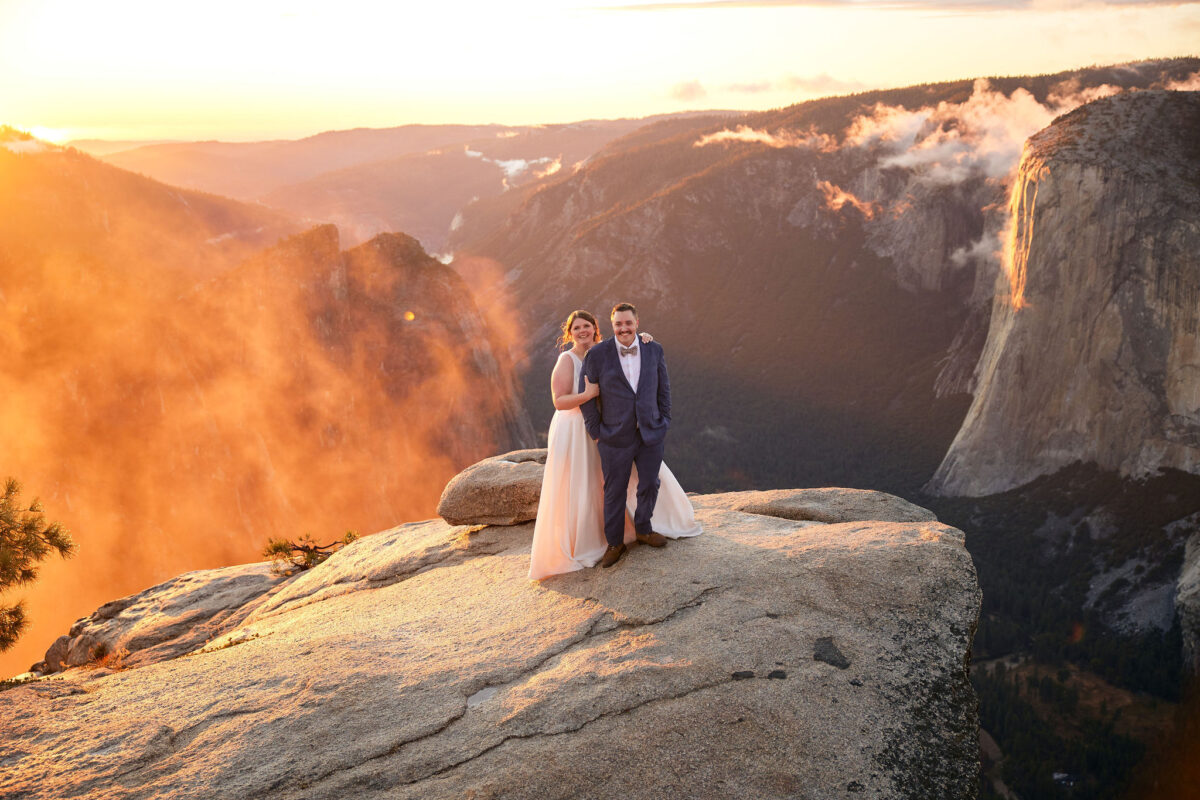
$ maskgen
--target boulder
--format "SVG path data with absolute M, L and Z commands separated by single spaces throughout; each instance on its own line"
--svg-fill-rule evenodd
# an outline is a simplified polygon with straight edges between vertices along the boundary
M 437 509 L 438 515 L 451 525 L 513 525 L 532 520 L 536 518 L 546 454 L 545 448 L 515 451 L 483 460 L 464 469 L 447 484 L 441 496 Z
M 68 647 L 66 657 L 63 663 L 65 667 L 75 667 L 90 663 L 97 658 L 101 651 L 101 640 L 89 633 L 84 633 L 72 639 Z
M 656 549 L 635 545 L 615 568 L 578 571 L 536 582 L 527 579 L 532 524 L 459 528 L 438 520 L 407 525 L 358 540 L 263 601 L 251 600 L 242 622 L 193 653 L 118 672 L 73 670 L 0 692 L 0 796 L 175 798 L 206 796 L 295 798 L 802 797 L 967 798 L 976 795 L 978 719 L 966 667 L 981 600 L 975 572 L 960 531 L 934 521 L 852 521 L 831 524 L 746 513 L 743 506 L 784 502 L 785 494 L 743 492 L 692 498 L 705 534 Z
M 51 673 L 63 669 L 72 640 L 72 636 L 64 635 L 57 638 L 53 644 L 47 650 L 42 664 L 43 670 L 35 670 L 45 673 Z

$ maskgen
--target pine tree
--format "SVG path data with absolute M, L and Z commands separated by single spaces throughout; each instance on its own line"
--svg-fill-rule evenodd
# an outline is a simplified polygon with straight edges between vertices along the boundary
M 0 502 L 0 593 L 11 587 L 32 583 L 38 577 L 37 564 L 55 550 L 63 558 L 73 555 L 75 545 L 68 532 L 57 523 L 46 524 L 41 506 L 36 497 L 28 506 L 23 508 L 18 497 L 21 487 L 16 479 L 8 478 Z M 9 649 L 20 636 L 27 623 L 23 601 L 10 606 L 0 604 L 0 652 Z
M 272 569 L 277 574 L 282 575 L 309 569 L 323 562 L 338 549 L 358 539 L 358 532 L 353 530 L 347 532 L 342 538 L 327 545 L 320 545 L 308 534 L 303 535 L 297 542 L 283 538 L 269 539 L 262 553 L 263 557 L 273 561 Z

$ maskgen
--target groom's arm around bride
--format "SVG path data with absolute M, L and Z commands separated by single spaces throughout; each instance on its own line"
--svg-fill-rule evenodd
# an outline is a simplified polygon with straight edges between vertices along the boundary
M 600 387 L 599 397 L 580 405 L 588 434 L 594 440 L 632 443 L 639 433 L 646 444 L 662 442 L 671 423 L 671 399 L 669 377 L 662 347 L 657 342 L 643 343 L 639 339 L 636 346 L 646 351 L 639 354 L 642 370 L 636 390 L 631 386 L 621 365 L 618 350 L 621 345 L 614 339 L 608 339 L 588 350 L 581 372 L 579 390 L 584 386 L 584 378 Z

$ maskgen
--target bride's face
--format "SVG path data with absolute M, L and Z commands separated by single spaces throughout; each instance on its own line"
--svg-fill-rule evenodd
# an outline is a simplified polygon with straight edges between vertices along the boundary
M 580 317 L 574 320 L 570 328 L 570 333 L 574 342 L 584 347 L 589 347 L 594 343 L 595 329 L 593 325 L 587 320 Z

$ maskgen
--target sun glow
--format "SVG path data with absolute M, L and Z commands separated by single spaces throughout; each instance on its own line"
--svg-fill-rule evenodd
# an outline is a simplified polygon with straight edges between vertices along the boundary
M 422 123 L 560 123 L 592 118 L 634 117 L 692 109 L 767 109 L 826 95 L 988 74 L 1037 74 L 1097 63 L 1180 55 L 1193 51 L 1200 26 L 1200 3 L 1124 6 L 1089 0 L 1074 8 L 976 6 L 968 13 L 950 0 L 935 0 L 916 8 L 875 0 L 829 6 L 800 3 L 645 4 L 606 0 L 579 4 L 537 0 L 515 0 L 511 3 L 379 4 L 348 0 L 335 6 L 310 0 L 212 1 L 199 12 L 190 6 L 140 0 L 115 0 L 103 5 L 54 0 L 6 0 L 0 4 L 0 74 L 21 77 L 6 85 L 1 123 L 37 122 L 55 142 L 68 137 L 116 139 L 295 138 L 329 130 Z
M 34 126 L 27 131 L 37 139 L 59 145 L 63 144 L 73 138 L 72 133 L 69 129 L 53 128 Z

